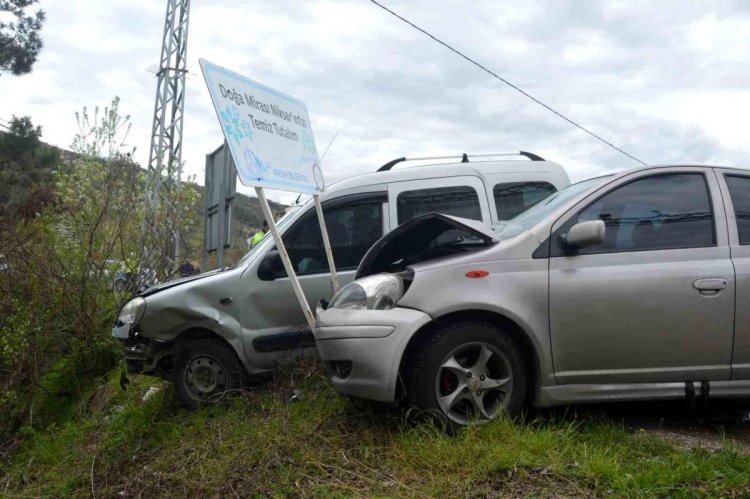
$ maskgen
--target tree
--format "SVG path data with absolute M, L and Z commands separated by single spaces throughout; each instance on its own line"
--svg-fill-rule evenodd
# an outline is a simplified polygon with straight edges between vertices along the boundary
M 48 188 L 52 187 L 54 169 L 59 163 L 60 155 L 58 150 L 41 142 L 42 128 L 34 125 L 28 116 L 18 117 L 13 115 L 7 133 L 0 133 L 0 223 L 13 219 L 21 212 L 26 212 L 32 215 L 38 211 L 39 207 L 49 201 Z
M 39 32 L 45 20 L 45 14 L 41 9 L 30 15 L 26 15 L 26 9 L 39 1 L 37 0 L 0 0 L 0 13 L 8 12 L 16 20 L 9 22 L 0 22 L 0 74 L 9 71 L 15 76 L 30 73 L 43 44 Z
M 27 153 L 33 153 L 39 144 L 42 134 L 42 130 L 40 126 L 34 126 L 29 116 L 18 117 L 13 115 L 8 128 L 10 133 L 0 138 L 0 144 L 3 149 L 4 155 L 8 155 L 12 158 L 18 158 Z

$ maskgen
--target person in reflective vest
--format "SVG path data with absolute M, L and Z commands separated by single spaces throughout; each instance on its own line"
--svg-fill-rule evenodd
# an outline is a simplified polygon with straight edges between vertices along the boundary
M 269 230 L 269 226 L 267 220 L 263 220 L 262 228 L 252 236 L 249 241 L 250 248 L 255 247 L 264 237 Z

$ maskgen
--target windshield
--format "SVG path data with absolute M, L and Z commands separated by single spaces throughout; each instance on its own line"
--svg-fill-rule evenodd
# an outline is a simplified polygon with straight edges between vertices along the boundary
M 284 214 L 276 223 L 277 228 L 282 234 L 285 227 L 293 217 L 293 215 L 301 211 L 302 207 L 295 209 L 291 210 Z M 251 248 L 241 259 L 237 264 L 238 267 L 243 265 L 256 253 L 262 242 L 272 237 L 269 232 L 266 237 L 264 237 L 262 241 Z
M 530 229 L 537 224 L 542 221 L 559 207 L 581 193 L 600 184 L 612 175 L 608 175 L 582 181 L 568 186 L 551 195 L 544 200 L 505 224 L 498 230 L 498 234 L 501 239 L 507 239 Z

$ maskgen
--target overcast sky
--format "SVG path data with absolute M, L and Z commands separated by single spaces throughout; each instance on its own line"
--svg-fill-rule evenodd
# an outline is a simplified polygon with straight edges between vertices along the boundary
M 320 153 L 340 130 L 322 166 L 328 180 L 369 172 L 394 157 L 527 150 L 563 164 L 574 181 L 604 172 L 632 167 L 638 164 L 576 129 L 365 0 L 331 1 L 192 0 L 188 47 L 190 77 L 187 82 L 183 157 L 187 171 L 203 183 L 204 156 L 222 143 L 222 136 L 197 60 L 202 57 L 306 101 Z M 384 4 L 473 57 L 497 73 L 647 163 L 708 163 L 750 167 L 750 150 L 747 146 L 750 110 L 750 2 L 625 1 L 453 1 L 381 0 Z M 131 115 L 133 126 L 127 143 L 137 147 L 136 158 L 145 167 L 148 157 L 156 79 L 146 68 L 158 63 L 166 0 L 41 0 L 48 19 L 42 33 L 45 46 L 30 76 L 0 76 L 0 119 L 9 120 L 12 115 L 28 115 L 43 128 L 45 141 L 67 148 L 76 132 L 74 113 L 82 107 L 106 106 L 115 95 L 121 98 L 121 111 Z M 270 197 L 288 202 L 291 196 L 275 193 Z

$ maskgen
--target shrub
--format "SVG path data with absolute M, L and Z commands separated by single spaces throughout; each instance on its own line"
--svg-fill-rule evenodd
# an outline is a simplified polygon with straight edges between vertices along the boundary
M 154 227 L 143 227 L 145 172 L 122 151 L 125 146 L 121 132 L 127 131 L 128 118 L 119 118 L 116 99 L 99 123 L 96 111 L 93 124 L 86 112 L 79 119 L 80 131 L 74 142 L 75 154 L 60 162 L 54 171 L 48 202 L 42 204 L 34 214 L 0 218 L 0 375 L 0 413 L 9 416 L 0 419 L 0 444 L 11 437 L 20 426 L 40 427 L 65 414 L 64 406 L 73 402 L 92 381 L 117 365 L 120 357 L 119 346 L 111 337 L 111 328 L 119 308 L 133 293 L 133 287 L 121 291 L 113 285 L 119 271 L 149 268 L 158 270 L 161 278 L 169 278 L 172 271 L 168 263 L 170 235 L 164 228 L 164 209 L 158 213 Z M 192 207 L 182 211 L 178 226 L 194 230 L 198 213 L 194 208 L 198 197 L 191 185 L 172 193 L 182 205 Z

